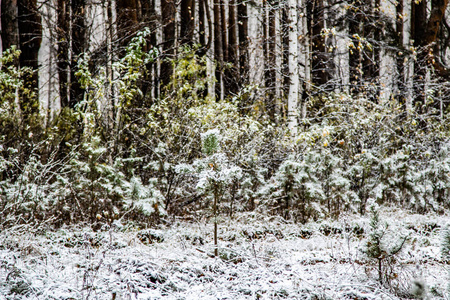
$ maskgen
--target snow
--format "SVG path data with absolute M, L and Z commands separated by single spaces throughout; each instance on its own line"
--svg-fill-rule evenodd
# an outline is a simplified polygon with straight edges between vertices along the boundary
M 449 299 L 449 266 L 441 259 L 441 230 L 450 220 L 449 216 L 407 214 L 405 211 L 382 209 L 379 219 L 389 224 L 391 235 L 406 233 L 409 238 L 397 261 L 392 263 L 393 277 L 389 285 L 378 283 L 376 264 L 367 259 L 361 250 L 366 240 L 370 219 L 354 215 L 342 215 L 338 221 L 325 220 L 303 224 L 295 224 L 276 217 L 267 217 L 253 213 L 238 214 L 234 219 L 224 218 L 219 222 L 219 258 L 213 257 L 213 224 L 204 219 L 191 221 L 176 220 L 169 226 L 162 226 L 157 229 L 141 229 L 131 224 L 116 223 L 97 232 L 87 227 L 74 226 L 52 231 L 17 227 L 0 232 L 0 299 L 362 299 L 400 299 L 422 284 L 426 286 L 429 299 Z

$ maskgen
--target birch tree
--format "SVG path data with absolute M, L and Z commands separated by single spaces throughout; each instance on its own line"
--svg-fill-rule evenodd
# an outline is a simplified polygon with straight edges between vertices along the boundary
M 288 61 L 289 65 L 289 82 L 288 105 L 288 127 L 293 135 L 297 134 L 298 121 L 297 118 L 298 113 L 299 93 L 299 82 L 300 84 L 298 61 L 298 29 L 297 25 L 298 21 L 297 6 L 298 5 L 297 0 L 288 0 L 289 28 L 289 57 Z
M 249 66 L 249 83 L 257 88 L 253 92 L 253 100 L 257 103 L 263 103 L 262 96 L 264 85 L 264 60 L 260 59 L 264 56 L 262 38 L 263 34 L 262 29 L 263 29 L 262 18 L 263 17 L 262 8 L 263 2 L 260 0 L 251 2 L 247 5 L 248 9 L 248 37 L 249 45 L 248 43 Z

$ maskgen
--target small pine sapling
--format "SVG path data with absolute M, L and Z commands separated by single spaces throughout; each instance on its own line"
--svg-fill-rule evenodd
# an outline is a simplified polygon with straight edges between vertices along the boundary
M 388 228 L 388 223 L 382 224 L 380 220 L 379 212 L 379 208 L 376 203 L 372 203 L 369 210 L 371 216 L 370 225 L 370 232 L 365 247 L 362 251 L 367 257 L 376 261 L 377 265 L 378 279 L 380 283 L 389 283 L 390 277 L 387 271 L 392 270 L 392 265 L 395 261 L 396 255 L 400 253 L 408 237 L 401 238 L 397 245 L 391 246 L 387 245 L 387 241 L 391 238 L 387 238 Z
M 207 131 L 202 137 L 202 149 L 205 155 L 210 156 L 216 153 L 219 149 L 219 144 L 218 137 L 215 131 Z M 218 254 L 218 239 L 217 237 L 218 233 L 217 206 L 219 195 L 219 188 L 218 183 L 214 181 L 212 184 L 213 186 L 213 190 L 214 200 L 213 204 L 214 226 L 214 254 L 217 258 Z M 217 163 L 213 161 L 209 163 L 209 165 L 213 171 L 217 171 Z
M 214 234 L 214 244 L 215 248 L 214 255 L 218 257 L 218 203 L 223 194 L 225 187 L 238 179 L 242 177 L 242 171 L 238 166 L 233 166 L 227 158 L 225 154 L 220 151 L 220 133 L 218 129 L 212 129 L 201 135 L 202 141 L 202 151 L 204 155 L 204 158 L 197 160 L 191 165 L 181 164 L 176 167 L 176 173 L 194 173 L 198 178 L 198 180 L 196 188 L 206 193 L 211 191 L 213 198 Z

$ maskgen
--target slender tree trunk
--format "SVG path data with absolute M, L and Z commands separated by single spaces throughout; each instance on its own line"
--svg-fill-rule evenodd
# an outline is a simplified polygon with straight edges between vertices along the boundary
M 218 183 L 214 183 L 214 201 L 213 205 L 214 225 L 214 253 L 215 257 L 218 257 L 218 210 L 219 189 L 218 185 L 220 185 Z
M 214 24 L 213 23 L 214 31 L 214 57 L 217 64 L 215 72 L 216 85 L 216 89 L 215 93 L 218 99 L 220 99 L 223 97 L 222 90 L 222 71 L 224 59 L 223 56 L 223 48 L 221 18 L 221 8 L 222 0 L 214 0 L 213 14 Z
M 205 0 L 199 0 L 198 3 L 198 16 L 199 22 L 198 20 L 199 28 L 199 44 L 203 47 L 207 46 L 206 45 L 206 38 L 205 40 L 206 31 L 205 22 L 207 22 L 205 12 L 205 6 L 204 1 L 207 1 Z
M 228 49 L 227 62 L 231 63 L 231 67 L 227 69 L 225 78 L 227 87 L 230 94 L 237 94 L 239 89 L 238 82 L 239 63 L 238 62 L 238 51 L 239 43 L 238 45 L 237 26 L 237 19 L 236 4 L 235 0 L 229 0 L 228 33 Z
M 324 10 L 324 5 L 323 0 L 310 0 L 307 5 L 309 32 L 311 39 L 311 44 L 312 84 L 319 86 L 328 82 L 329 78 L 329 72 L 327 64 L 327 57 L 325 41 L 325 37 L 322 33 L 322 31 L 325 27 Z
M 70 35 L 69 27 L 70 9 L 70 4 L 66 1 L 62 0 L 58 0 L 57 5 L 57 61 L 59 80 L 59 88 L 61 107 L 69 107 L 69 87 L 70 65 L 69 61 Z
M 404 106 L 406 105 L 406 93 L 405 74 L 404 70 L 405 66 L 405 57 L 406 53 L 404 47 L 403 41 L 404 37 L 404 28 L 403 24 L 404 20 L 403 14 L 404 10 L 403 0 L 398 0 L 396 7 L 396 36 L 398 48 L 399 50 L 396 56 L 397 77 L 396 80 L 398 92 L 397 93 L 397 101 Z
M 289 85 L 288 106 L 288 127 L 293 135 L 297 134 L 298 119 L 299 88 L 300 81 L 299 81 L 298 56 L 298 29 L 297 0 L 288 0 L 289 26 L 289 75 L 290 81 Z
M 244 86 L 248 84 L 248 71 L 249 67 L 248 60 L 248 26 L 247 5 L 241 1 L 237 5 L 238 23 L 238 29 L 239 51 L 239 85 Z M 249 103 L 245 103 L 242 100 L 239 104 L 241 113 L 247 113 L 247 104 Z
M 216 64 L 214 60 L 215 58 L 215 43 L 213 42 L 215 34 L 215 28 L 214 30 L 215 25 L 214 16 L 214 0 L 204 0 L 206 17 L 207 17 L 208 37 L 208 41 L 205 47 L 207 60 L 207 69 L 208 89 L 208 93 L 207 97 L 211 99 L 216 99 L 216 73 L 215 75 Z
M 283 41 L 281 23 L 284 9 L 280 7 L 275 11 L 275 34 L 274 47 L 275 67 L 274 71 L 275 75 L 275 94 L 276 104 L 275 111 L 276 115 L 283 119 L 285 118 L 285 111 L 282 99 L 284 94 L 283 91 L 283 75 L 282 77 L 283 61 L 284 57 L 283 53 L 284 49 L 282 41 Z
M 297 28 L 299 36 L 301 36 L 299 48 L 301 52 L 299 54 L 299 72 L 300 76 L 303 76 L 303 84 L 300 85 L 301 90 L 299 92 L 301 96 L 302 103 L 299 105 L 301 110 L 301 118 L 302 120 L 306 118 L 307 110 L 307 104 L 310 100 L 312 95 L 313 88 L 313 84 L 312 51 L 312 45 L 310 32 L 309 28 L 310 28 L 308 17 L 308 9 L 307 0 L 298 0 L 300 8 L 300 15 L 298 21 L 298 26 Z
M 78 81 L 78 79 L 75 74 L 77 70 L 78 59 L 88 49 L 86 34 L 86 0 L 71 0 L 71 9 L 72 13 L 71 20 L 71 50 L 72 54 L 70 66 L 70 94 L 69 107 L 75 107 L 75 105 L 83 99 L 84 91 Z
M 425 48 L 426 38 L 426 27 L 424 23 L 427 19 L 427 0 L 423 0 L 419 2 L 412 1 L 412 5 L 411 14 L 412 18 L 411 23 L 411 30 L 414 42 L 414 46 L 418 47 L 417 58 L 414 68 L 414 88 L 413 109 L 415 109 L 419 112 L 424 112 L 425 110 L 424 103 L 425 105 L 425 87 L 427 68 L 427 49 Z
M 266 30 L 265 38 L 266 50 L 267 64 L 265 68 L 266 72 L 265 74 L 267 91 L 266 96 L 266 110 L 270 117 L 272 121 L 276 121 L 277 102 L 278 100 L 276 94 L 276 44 L 277 46 L 276 39 L 276 8 L 278 5 L 277 1 L 270 1 L 266 3 L 266 15 L 267 25 L 265 26 Z

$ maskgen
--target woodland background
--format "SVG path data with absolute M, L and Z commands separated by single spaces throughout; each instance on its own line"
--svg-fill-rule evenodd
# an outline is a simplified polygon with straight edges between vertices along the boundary
M 116 219 L 129 219 L 150 224 L 172 216 L 231 215 L 237 211 L 255 210 L 299 221 L 337 216 L 345 210 L 364 214 L 372 203 L 397 206 L 419 212 L 442 212 L 450 206 L 449 73 L 448 67 L 450 34 L 447 0 L 388 1 L 384 0 L 271 0 L 267 1 L 213 0 L 92 1 L 88 0 L 1 0 L 1 7 L 0 136 L 0 225 L 7 226 L 22 223 L 45 223 L 58 225 L 82 221 L 109 223 Z

